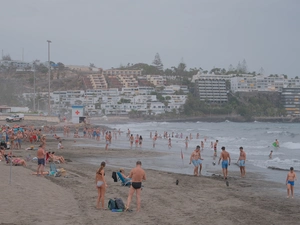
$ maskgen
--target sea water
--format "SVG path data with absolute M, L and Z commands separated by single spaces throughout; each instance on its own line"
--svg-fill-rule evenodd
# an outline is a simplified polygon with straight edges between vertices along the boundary
M 134 137 L 138 134 L 143 136 L 143 144 L 142 148 L 135 148 L 135 143 L 132 148 L 140 151 L 147 150 L 167 153 L 167 155 L 160 157 L 147 157 L 139 156 L 144 168 L 187 174 L 192 174 L 193 168 L 189 163 L 190 155 L 197 145 L 206 138 L 206 142 L 204 142 L 204 149 L 201 153 L 203 159 L 203 174 L 210 174 L 207 172 L 216 172 L 221 173 L 221 169 L 219 165 L 213 165 L 213 162 L 218 162 L 218 159 L 213 159 L 213 150 L 211 147 L 211 142 L 219 141 L 218 146 L 218 157 L 223 145 L 230 154 L 233 162 L 228 171 L 239 171 L 239 167 L 233 164 L 237 161 L 240 152 L 239 147 L 243 147 L 247 155 L 246 166 L 246 170 L 250 172 L 257 172 L 262 175 L 262 179 L 267 179 L 285 184 L 286 174 L 290 167 L 294 167 L 296 174 L 300 169 L 300 124 L 286 123 L 268 123 L 262 122 L 240 123 L 227 121 L 219 123 L 201 122 L 158 122 L 115 124 L 109 125 L 115 129 L 119 129 L 123 132 L 117 141 L 113 139 L 111 148 L 129 149 L 131 144 L 126 136 L 127 130 L 129 128 Z M 132 168 L 135 164 L 137 158 L 125 159 L 120 156 L 120 158 L 107 158 L 105 159 L 111 166 Z M 165 130 L 171 135 L 172 148 L 168 148 L 168 139 L 162 138 Z M 153 138 L 156 131 L 161 138 L 157 139 L 155 148 L 152 147 L 152 140 L 150 137 L 150 131 Z M 185 138 L 191 134 L 193 138 L 189 140 L 187 150 L 185 147 Z M 90 163 L 98 164 L 101 159 L 88 159 Z M 274 139 L 278 139 L 280 147 L 273 147 Z M 104 141 L 93 145 L 96 146 L 104 147 Z M 273 152 L 273 156 L 271 160 L 269 156 L 271 149 Z M 196 139 L 196 133 L 200 133 L 200 138 Z M 183 137 L 180 138 L 181 132 Z

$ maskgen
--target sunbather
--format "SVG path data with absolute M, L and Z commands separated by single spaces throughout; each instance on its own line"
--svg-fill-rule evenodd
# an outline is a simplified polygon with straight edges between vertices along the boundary
M 25 160 L 21 158 L 7 157 L 8 164 L 10 161 L 11 161 L 13 165 L 18 166 L 16 165 L 21 165 L 26 167 L 27 166 Z
M 63 156 L 59 156 L 55 155 L 55 152 L 53 152 L 49 155 L 50 157 L 51 158 L 55 161 L 59 161 L 61 163 L 65 163 L 65 160 Z
M 61 138 L 55 134 L 52 136 L 57 140 L 61 140 Z
M 125 171 L 124 168 L 120 168 L 120 173 L 124 179 L 125 181 L 126 182 L 131 180 L 131 178 L 128 178 L 130 177 L 125 175 Z

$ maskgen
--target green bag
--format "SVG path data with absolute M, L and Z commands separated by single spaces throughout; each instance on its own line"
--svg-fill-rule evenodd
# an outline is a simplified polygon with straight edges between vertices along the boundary
M 116 204 L 114 199 L 109 199 L 108 204 L 108 209 L 113 210 L 113 209 L 117 209 Z

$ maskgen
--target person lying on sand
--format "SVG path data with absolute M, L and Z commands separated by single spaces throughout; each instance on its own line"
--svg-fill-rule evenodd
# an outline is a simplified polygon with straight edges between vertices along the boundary
M 25 149 L 28 150 L 36 150 L 38 149 L 33 147 L 35 146 L 31 146 L 28 148 Z
M 16 165 L 21 165 L 26 167 L 27 166 L 25 160 L 21 158 L 7 157 L 7 161 L 9 164 L 11 161 L 13 165 L 18 166 Z
M 55 134 L 52 136 L 57 140 L 61 140 L 61 138 Z

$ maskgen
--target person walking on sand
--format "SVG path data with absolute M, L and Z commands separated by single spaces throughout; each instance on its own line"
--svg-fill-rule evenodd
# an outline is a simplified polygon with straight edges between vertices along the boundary
M 228 166 L 230 166 L 231 158 L 230 159 L 230 154 L 226 151 L 224 146 L 220 149 L 222 149 L 222 152 L 221 152 L 218 164 L 219 166 L 221 159 L 222 161 L 222 168 L 224 179 L 227 180 L 228 174 Z
M 243 147 L 238 148 L 240 149 L 240 155 L 238 160 L 237 163 L 239 162 L 240 169 L 241 175 L 241 177 L 245 177 L 245 168 L 246 154 L 243 149 Z
M 101 162 L 100 167 L 97 171 L 96 174 L 95 180 L 96 186 L 98 193 L 97 201 L 96 206 L 97 209 L 100 209 L 100 201 L 101 203 L 101 209 L 104 209 L 104 200 L 107 184 L 105 178 L 105 173 L 104 169 L 106 164 L 105 162 Z
M 43 175 L 45 163 L 45 159 L 46 151 L 45 153 L 44 145 L 40 145 L 38 150 L 37 151 L 38 165 L 37 172 L 37 176 L 39 175 L 39 171 L 42 177 L 44 174 Z
M 125 210 L 126 212 L 129 208 L 134 192 L 136 192 L 137 210 L 137 212 L 139 212 L 141 207 L 141 197 L 140 199 L 142 185 L 142 181 L 145 180 L 146 180 L 146 175 L 145 171 L 141 168 L 142 164 L 141 161 L 137 161 L 136 163 L 136 167 L 132 169 L 129 176 L 127 177 L 132 179 L 132 184 L 130 187 L 129 193 L 126 205 L 125 206 Z
M 200 175 L 198 174 L 199 168 L 200 165 L 200 173 L 201 175 L 202 167 L 202 161 L 203 159 L 201 157 L 200 150 L 200 146 L 198 145 L 194 151 L 192 153 L 190 157 L 190 162 L 189 164 L 193 163 L 194 167 L 194 175 L 196 176 Z
M 291 167 L 289 172 L 288 172 L 286 180 L 287 190 L 287 198 L 289 198 L 290 194 L 291 191 L 291 195 L 293 199 L 294 196 L 294 183 L 296 179 L 297 181 L 296 172 L 295 174 L 294 169 L 295 168 Z

